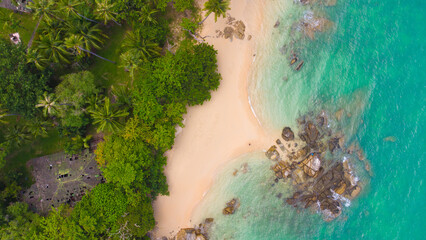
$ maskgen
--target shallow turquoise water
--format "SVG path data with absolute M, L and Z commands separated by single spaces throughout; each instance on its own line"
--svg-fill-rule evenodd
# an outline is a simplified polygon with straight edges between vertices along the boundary
M 357 0 L 341 0 L 333 7 L 295 5 L 290 1 L 271 1 L 269 19 L 265 19 L 265 38 L 260 40 L 249 90 L 254 109 L 264 128 L 276 132 L 286 125 L 295 126 L 295 118 L 306 111 L 324 109 L 332 113 L 341 108 L 350 113 L 352 117 L 344 117 L 342 124 L 349 143 L 358 141 L 371 165 L 374 173 L 363 192 L 337 219 L 330 223 L 323 222 L 319 214 L 305 210 L 299 211 L 282 203 L 289 194 L 288 185 L 284 183 L 272 186 L 274 182 L 269 162 L 265 159 L 263 153 L 246 154 L 225 168 L 195 214 L 199 219 L 210 216 L 216 218 L 212 233 L 212 239 L 426 239 L 426 153 L 425 131 L 426 107 L 426 58 L 425 51 L 426 29 L 426 3 L 420 0 L 408 1 L 391 0 L 385 1 Z M 307 11 L 313 11 L 332 20 L 335 25 L 328 31 L 317 35 L 314 41 L 305 38 L 292 44 L 306 63 L 301 71 L 296 73 L 288 67 L 287 55 L 281 54 L 279 50 L 283 45 L 288 45 L 301 34 L 292 30 L 292 23 L 305 15 Z M 222 216 L 221 211 L 225 202 L 236 196 L 241 198 L 241 207 L 234 216 Z M 246 174 L 239 173 L 234 177 L 231 172 L 248 162 L 249 170 Z M 272 25 L 278 18 L 283 23 L 276 29 L 272 29 Z M 387 136 L 395 136 L 396 142 L 384 141 Z M 283 194 L 281 200 L 275 196 L 279 193 Z

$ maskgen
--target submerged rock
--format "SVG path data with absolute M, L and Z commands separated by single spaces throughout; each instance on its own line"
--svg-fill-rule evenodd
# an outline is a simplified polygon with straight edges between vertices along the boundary
M 273 27 L 276 28 L 278 28 L 280 24 L 280 22 L 281 21 L 277 20 Z
M 226 202 L 226 206 L 223 210 L 223 214 L 225 215 L 229 215 L 234 214 L 237 209 L 239 208 L 240 204 L 238 199 L 234 198 L 231 200 L 227 203 Z
M 328 143 L 330 152 L 332 152 L 336 149 L 339 149 L 340 147 L 339 143 L 339 139 L 337 138 L 331 138 Z
M 389 136 L 383 139 L 385 140 L 383 141 L 396 142 L 396 137 L 394 136 Z
M 321 32 L 325 31 L 330 28 L 333 24 L 331 21 L 323 17 L 319 17 L 315 14 L 312 12 L 307 12 L 304 17 L 300 22 L 300 28 L 303 33 L 308 37 L 313 40 L 315 36 L 315 32 Z

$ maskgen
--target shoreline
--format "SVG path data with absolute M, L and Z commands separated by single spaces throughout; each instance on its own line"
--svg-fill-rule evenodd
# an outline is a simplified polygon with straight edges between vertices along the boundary
M 211 100 L 199 106 L 189 107 L 184 119 L 186 125 L 177 136 L 172 150 L 166 152 L 168 160 L 165 170 L 169 186 L 170 196 L 159 196 L 153 204 L 156 226 L 152 232 L 154 237 L 170 237 L 176 234 L 180 228 L 193 227 L 191 220 L 193 212 L 210 188 L 217 174 L 225 165 L 241 155 L 252 152 L 265 150 L 274 139 L 266 134 L 250 105 L 248 94 L 248 79 L 253 61 L 256 41 L 260 32 L 264 7 L 265 3 L 246 0 L 231 0 L 231 9 L 227 13 L 237 20 L 243 21 L 246 27 L 244 40 L 238 40 L 234 36 L 233 40 L 213 37 L 206 37 L 206 42 L 214 46 L 218 53 L 218 69 L 222 76 L 221 84 L 218 89 L 212 93 Z M 215 24 L 213 13 L 204 23 L 201 36 L 217 36 L 216 30 L 222 30 L 227 26 L 225 18 L 219 18 Z M 202 7 L 206 0 L 199 0 L 197 4 Z M 248 40 L 250 34 L 252 39 Z

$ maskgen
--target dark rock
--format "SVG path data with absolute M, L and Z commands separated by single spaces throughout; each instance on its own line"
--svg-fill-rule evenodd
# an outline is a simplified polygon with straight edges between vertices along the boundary
M 274 29 L 275 28 L 279 27 L 280 23 L 280 22 L 278 19 L 274 25 Z
M 304 63 L 303 59 L 297 66 L 296 69 L 296 71 L 299 71 L 302 67 Z
M 225 215 L 229 215 L 234 213 L 238 208 L 240 204 L 239 205 L 239 200 L 235 198 L 231 200 L 227 203 L 226 202 L 226 206 L 223 210 L 223 214 Z
M 294 140 L 294 134 L 292 130 L 290 129 L 292 128 L 286 127 L 285 127 L 282 132 L 282 137 L 285 141 L 289 141 Z
M 319 136 L 319 132 L 315 125 L 311 122 L 310 121 L 305 124 L 304 131 L 303 133 L 299 134 L 300 139 L 308 144 L 308 146 L 312 148 L 316 148 L 317 146 L 316 141 L 318 140 Z
M 284 146 L 280 139 L 277 139 L 276 142 L 277 144 L 284 153 L 286 151 Z
M 335 152 L 333 151 L 340 148 L 339 143 L 339 138 L 331 138 L 328 143 L 329 147 L 329 149 L 331 152 Z

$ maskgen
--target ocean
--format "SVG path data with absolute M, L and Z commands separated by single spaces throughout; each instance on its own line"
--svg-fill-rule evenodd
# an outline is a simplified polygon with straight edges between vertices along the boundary
M 282 181 L 275 183 L 270 161 L 263 152 L 248 153 L 236 159 L 224 168 L 194 214 L 194 222 L 201 222 L 203 218 L 214 217 L 214 223 L 209 236 L 213 239 L 425 239 L 426 223 L 426 144 L 425 139 L 426 111 L 426 56 L 425 52 L 426 32 L 426 3 L 421 0 L 404 1 L 398 0 L 379 1 L 365 0 L 338 0 L 335 6 L 325 6 L 319 2 L 307 6 L 290 0 L 271 0 L 267 7 L 261 37 L 257 42 L 256 54 L 249 83 L 249 97 L 255 113 L 266 132 L 279 136 L 283 126 L 297 127 L 296 119 L 302 114 L 324 110 L 332 114 L 343 108 L 344 114 L 339 125 L 345 136 L 346 144 L 358 144 L 371 166 L 372 172 L 371 176 L 362 172 L 363 168 L 359 166 L 359 177 L 365 184 L 360 195 L 349 203 L 340 216 L 331 222 L 324 222 L 320 213 L 307 209 L 297 209 L 285 203 L 285 199 L 291 196 L 291 183 Z M 315 33 L 314 39 L 307 37 L 298 23 L 303 19 L 309 21 L 317 17 L 323 17 L 333 22 L 326 31 Z M 225 203 L 235 197 L 239 198 L 241 205 L 234 215 L 225 216 L 221 213 Z M 305 62 L 300 71 L 295 71 L 293 66 L 289 66 L 292 50 Z

